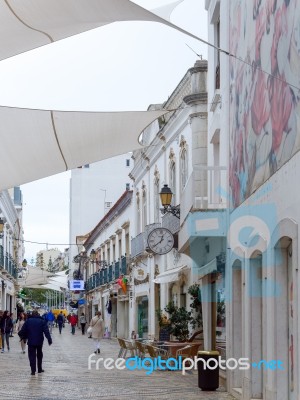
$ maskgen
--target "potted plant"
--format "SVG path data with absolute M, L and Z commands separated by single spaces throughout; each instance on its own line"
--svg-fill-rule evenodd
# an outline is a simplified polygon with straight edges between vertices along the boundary
M 200 289 L 200 285 L 196 283 L 193 283 L 188 289 L 188 293 L 190 294 L 192 303 L 190 304 L 191 310 L 192 308 L 193 319 L 191 322 L 193 329 L 198 328 L 196 327 L 201 328 L 203 327 L 202 312 L 201 293 Z
M 178 307 L 174 305 L 175 304 L 171 302 L 165 307 L 165 311 L 171 316 L 169 317 L 170 323 L 170 333 L 175 336 L 177 340 L 182 342 L 186 341 L 189 337 L 189 325 L 193 320 L 192 314 L 189 310 L 188 312 L 185 307 Z

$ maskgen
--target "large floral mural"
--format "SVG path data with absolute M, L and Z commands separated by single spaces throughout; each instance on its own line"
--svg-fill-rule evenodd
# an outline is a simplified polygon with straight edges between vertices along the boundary
M 297 152 L 300 148 L 300 0 L 230 0 L 230 52 L 236 56 L 230 58 L 230 171 L 231 198 L 233 207 L 237 207 Z

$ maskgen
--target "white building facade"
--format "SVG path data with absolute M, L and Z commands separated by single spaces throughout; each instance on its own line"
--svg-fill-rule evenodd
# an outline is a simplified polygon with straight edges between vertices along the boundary
M 223 209 L 227 205 L 218 189 L 226 178 L 226 168 L 219 165 L 208 164 L 207 115 L 207 61 L 201 60 L 189 69 L 167 101 L 162 105 L 153 105 L 149 108 L 162 108 L 174 110 L 148 127 L 143 133 L 144 149 L 133 153 L 134 166 L 130 173 L 133 190 L 122 195 L 91 232 L 80 236 L 83 250 L 78 264 L 86 284 L 86 295 L 78 312 L 87 312 L 89 319 L 100 309 L 105 317 L 105 325 L 110 335 L 128 338 L 133 331 L 140 338 L 159 338 L 159 327 L 156 310 L 163 310 L 171 301 L 176 306 L 190 310 L 191 297 L 188 291 L 190 286 L 195 283 L 202 287 L 203 297 L 203 313 L 204 349 L 211 349 L 216 341 L 216 308 L 212 310 L 211 303 L 217 303 L 217 293 L 224 293 L 225 234 Z M 157 229 L 167 229 L 174 238 L 174 248 L 164 255 L 150 249 L 149 242 L 152 234 Z M 166 183 L 173 192 L 172 204 L 180 209 L 180 217 L 167 213 L 162 216 L 159 192 Z M 205 226 L 205 221 L 210 219 L 217 220 L 217 228 L 209 230 Z M 125 294 L 118 283 L 122 274 L 127 280 L 127 288 Z M 92 262 L 92 252 L 96 253 L 96 261 Z M 106 312 L 109 306 L 111 315 Z
M 130 189 L 130 181 L 128 175 L 132 166 L 131 154 L 125 154 L 99 162 L 83 166 L 73 170 L 72 169 L 70 183 L 70 216 L 69 239 L 70 246 L 69 251 L 69 256 L 70 268 L 73 270 L 75 266 L 73 262 L 74 256 L 81 252 L 81 247 L 76 246 L 77 243 L 76 238 L 84 233 L 89 233 L 95 227 L 95 221 L 99 221 L 110 209 L 123 192 Z
M 238 398 L 248 400 L 254 398 L 273 400 L 300 399 L 299 304 L 299 275 L 298 270 L 299 248 L 299 211 L 300 191 L 297 184 L 297 175 L 300 167 L 299 144 L 300 131 L 299 126 L 300 49 L 299 44 L 300 4 L 299 0 L 287 1 L 212 1 L 206 0 L 209 22 L 209 42 L 230 53 L 231 57 L 212 48 L 209 52 L 209 103 L 218 98 L 219 103 L 209 118 L 209 135 L 213 136 L 217 129 L 221 138 L 225 138 L 225 146 L 220 146 L 221 154 L 228 157 L 229 181 L 226 192 L 230 201 L 229 215 L 226 275 L 227 297 L 227 358 L 247 357 L 254 366 L 244 371 L 238 369 L 227 371 L 228 390 Z M 265 363 L 275 359 L 272 369 Z
M 161 107 L 176 110 L 149 127 L 143 138 L 149 146 L 143 151 L 134 152 L 135 166 L 130 175 L 134 182 L 135 204 L 135 234 L 132 241 L 131 250 L 134 278 L 133 294 L 137 307 L 136 331 L 139 337 L 158 337 L 159 327 L 155 312 L 158 308 L 164 311 L 165 306 L 170 302 L 179 307 L 185 307 L 189 312 L 191 300 L 188 290 L 191 285 L 195 283 L 203 286 L 203 312 L 204 346 L 210 349 L 215 339 L 215 325 L 216 315 L 212 312 L 210 304 L 215 301 L 217 291 L 216 286 L 211 284 L 212 280 L 222 275 L 221 271 L 224 266 L 225 245 L 223 213 L 217 214 L 227 204 L 222 204 L 222 199 L 215 190 L 223 179 L 220 166 L 208 165 L 207 122 L 207 61 L 201 59 L 188 71 L 169 98 Z M 175 238 L 174 250 L 162 256 L 149 249 L 148 238 L 153 230 L 160 227 L 169 229 Z M 180 209 L 180 219 L 170 214 L 161 215 L 159 192 L 166 183 L 173 192 L 172 204 Z M 199 229 L 199 220 L 210 218 L 210 211 L 219 218 L 221 227 L 212 232 Z M 224 279 L 221 285 L 224 292 Z
M 18 268 L 21 268 L 22 262 L 24 255 L 23 232 L 22 217 L 22 194 L 19 186 L 12 189 L 0 192 L 0 217 L 3 223 L 3 231 L 0 238 L 0 309 L 4 311 L 15 312 L 16 308 L 16 299 L 19 288 L 17 282 L 18 272 Z
M 132 298 L 130 295 L 130 239 L 131 235 L 130 231 L 133 218 L 132 207 L 132 191 L 128 190 L 123 193 L 104 217 L 99 222 L 88 236 L 84 244 L 86 251 L 86 261 L 84 264 L 83 277 L 86 283 L 86 293 L 84 302 L 79 302 L 79 314 L 84 312 L 90 320 L 97 311 L 101 311 L 103 316 L 105 328 L 105 337 L 129 337 L 131 326 L 130 318 L 132 305 Z M 124 284 L 123 289 L 119 283 L 120 279 L 124 280 Z

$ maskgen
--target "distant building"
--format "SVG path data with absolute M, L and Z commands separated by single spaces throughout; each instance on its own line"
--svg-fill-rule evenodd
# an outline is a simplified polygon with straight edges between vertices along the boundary
M 48 250 L 42 250 L 37 253 L 35 266 L 42 269 L 52 271 L 53 269 L 53 263 L 61 253 L 60 250 L 56 249 L 50 249 Z
M 132 164 L 131 154 L 127 154 L 129 153 L 91 164 L 86 165 L 71 171 L 70 188 L 70 218 L 69 237 L 70 247 L 69 251 L 70 269 L 77 268 L 73 262 L 74 257 L 82 251 L 81 247 L 73 244 L 77 243 L 76 238 L 84 233 L 90 232 L 95 227 L 95 221 L 99 221 L 110 209 L 123 192 L 130 188 L 130 178 L 128 177 Z
M 12 312 L 14 311 L 16 306 L 17 284 L 17 278 L 18 270 L 21 266 L 24 255 L 23 230 L 22 219 L 22 193 L 19 187 L 17 187 L 0 192 L 0 217 L 1 221 L 0 244 L 0 309 Z

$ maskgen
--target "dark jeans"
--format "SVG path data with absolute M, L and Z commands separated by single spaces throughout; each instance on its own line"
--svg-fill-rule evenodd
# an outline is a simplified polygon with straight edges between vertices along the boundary
M 61 323 L 58 324 L 59 330 L 60 335 L 62 330 L 63 324 L 62 323 L 60 324 Z
M 3 351 L 5 347 L 5 341 L 6 343 L 8 351 L 9 349 L 9 341 L 10 333 L 8 332 L 6 333 L 2 333 L 2 347 Z
M 81 328 L 83 336 L 85 333 L 85 327 L 86 323 L 81 323 Z
M 75 332 L 75 325 L 71 325 L 71 332 L 74 336 Z
M 42 346 L 44 345 L 33 346 L 29 346 L 28 344 L 28 354 L 31 370 L 32 374 L 36 372 L 36 361 L 37 363 L 38 372 L 42 370 L 42 361 L 43 357 Z

